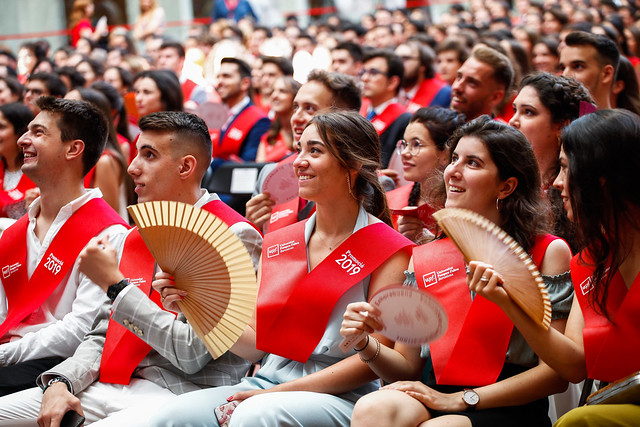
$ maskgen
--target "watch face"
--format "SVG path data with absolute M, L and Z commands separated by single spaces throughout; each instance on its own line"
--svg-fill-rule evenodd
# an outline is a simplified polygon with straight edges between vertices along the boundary
M 479 396 L 475 391 L 471 390 L 465 390 L 463 394 L 463 399 L 465 403 L 471 406 L 475 406 L 479 401 Z

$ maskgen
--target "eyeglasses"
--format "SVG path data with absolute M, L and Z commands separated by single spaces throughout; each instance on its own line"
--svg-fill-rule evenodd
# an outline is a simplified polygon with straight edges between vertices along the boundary
M 405 149 L 408 149 L 410 156 L 418 156 L 422 147 L 425 146 L 419 139 L 415 138 L 413 140 L 407 141 L 403 139 L 398 141 L 396 148 L 398 154 L 401 156 Z
M 365 75 L 370 75 L 371 77 L 375 77 L 379 75 L 389 76 L 387 72 L 384 72 L 374 68 L 369 68 L 367 69 L 363 69 L 360 74 L 361 78 Z

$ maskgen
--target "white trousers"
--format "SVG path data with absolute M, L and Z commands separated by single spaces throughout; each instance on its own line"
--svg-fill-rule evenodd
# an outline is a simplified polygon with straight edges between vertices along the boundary
M 131 426 L 147 426 L 151 415 L 155 413 L 165 400 L 175 397 L 172 392 L 150 381 L 142 379 L 133 379 L 129 385 L 110 384 L 95 382 L 83 391 L 77 394 L 82 406 L 87 425 L 92 423 L 96 426 L 114 426 L 118 427 Z M 36 387 L 31 389 L 0 397 L 0 420 L 12 420 L 33 419 L 37 418 L 40 410 L 43 392 L 40 388 Z

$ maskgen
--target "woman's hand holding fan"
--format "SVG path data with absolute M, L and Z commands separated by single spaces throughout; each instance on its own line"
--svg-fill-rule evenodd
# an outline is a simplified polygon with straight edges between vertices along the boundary
M 179 313 L 181 311 L 178 302 L 182 300 L 187 295 L 187 291 L 181 290 L 175 288 L 175 279 L 168 273 L 161 271 L 155 275 L 155 278 L 152 283 L 152 287 L 160 294 L 163 306 L 167 310 Z
M 445 208 L 433 214 L 438 223 L 463 254 L 467 262 L 478 261 L 485 263 L 484 269 L 492 265 L 486 276 L 479 275 L 477 281 L 485 282 L 483 288 L 488 284 L 496 286 L 499 282 L 506 293 L 524 312 L 545 329 L 549 328 L 551 320 L 551 306 L 546 288 L 535 265 L 529 256 L 517 242 L 495 224 L 477 213 L 465 209 L 451 208 Z M 493 290 L 492 297 L 498 298 L 498 289 Z M 498 272 L 500 276 L 494 277 L 494 272 Z

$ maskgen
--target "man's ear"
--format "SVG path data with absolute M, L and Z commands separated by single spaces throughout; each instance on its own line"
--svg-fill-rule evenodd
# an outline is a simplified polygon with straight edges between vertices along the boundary
M 241 89 L 244 91 L 249 91 L 249 90 L 251 86 L 251 78 L 249 77 L 245 77 L 241 79 Z
M 196 158 L 192 155 L 185 155 L 182 159 L 178 167 L 178 172 L 181 179 L 186 179 L 190 177 L 194 174 L 197 167 L 197 162 Z
M 389 77 L 388 85 L 393 91 L 395 94 L 399 86 L 401 82 L 401 80 L 399 76 L 391 76 L 393 77 Z
M 65 156 L 67 160 L 70 160 L 78 157 L 82 157 L 83 153 L 84 153 L 85 145 L 84 141 L 80 140 L 81 139 L 77 139 L 67 143 L 67 147 Z
M 608 64 L 602 68 L 600 73 L 601 77 L 601 82 L 606 84 L 610 84 L 614 82 L 615 76 L 614 68 L 612 65 Z
M 491 110 L 492 110 L 503 100 L 506 91 L 503 89 L 496 89 L 492 94 L 489 100 L 489 105 L 491 106 Z

